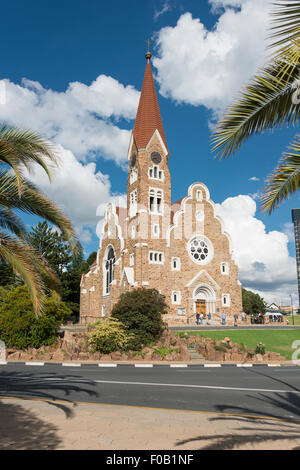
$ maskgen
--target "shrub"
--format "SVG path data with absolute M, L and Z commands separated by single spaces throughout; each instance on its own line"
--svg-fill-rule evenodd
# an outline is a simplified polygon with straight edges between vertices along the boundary
M 264 355 L 265 353 L 265 345 L 261 342 L 259 342 L 256 347 L 255 352 L 255 354 L 259 354 Z
M 122 294 L 118 302 L 112 310 L 111 317 L 120 320 L 131 334 L 131 337 L 128 343 L 128 349 L 136 350 L 140 350 L 143 346 L 147 346 L 156 341 L 161 335 L 165 327 L 161 316 L 167 312 L 167 306 L 164 297 L 155 289 L 150 289 L 140 288 L 129 292 Z
M 44 311 L 37 317 L 34 313 L 31 301 L 26 287 L 22 286 L 8 290 L 1 290 L 0 294 L 1 298 L 0 307 L 0 339 L 5 342 L 6 346 L 21 349 L 25 349 L 30 346 L 36 348 L 46 345 L 51 345 L 56 340 L 59 328 L 65 318 L 70 315 L 70 311 L 63 302 L 60 302 L 58 296 L 53 295 L 46 299 Z
M 218 351 L 225 353 L 229 351 L 228 350 L 224 344 L 221 345 L 220 343 L 220 345 L 216 344 L 214 344 L 214 348 L 217 352 Z
M 173 349 L 165 347 L 166 346 L 160 346 L 160 347 L 155 349 L 153 352 L 161 356 L 162 359 L 165 359 L 166 356 L 171 354 L 175 351 Z
M 126 350 L 130 336 L 127 332 L 125 326 L 118 320 L 113 318 L 109 318 L 105 320 L 100 320 L 89 327 L 90 332 L 88 342 L 91 346 L 93 351 L 97 351 L 105 354 L 113 352 L 120 350 Z

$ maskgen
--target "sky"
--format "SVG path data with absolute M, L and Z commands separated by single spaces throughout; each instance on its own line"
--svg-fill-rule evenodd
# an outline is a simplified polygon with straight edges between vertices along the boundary
M 130 134 L 133 127 L 145 69 L 146 39 L 151 39 L 152 65 L 164 128 L 170 152 L 170 164 L 173 203 L 185 196 L 191 183 L 198 181 L 206 184 L 230 235 L 243 286 L 261 294 L 267 302 L 288 305 L 292 293 L 294 305 L 298 303 L 297 293 L 295 251 L 291 209 L 300 207 L 299 194 L 294 195 L 270 216 L 260 210 L 260 198 L 266 180 L 297 132 L 294 128 L 284 128 L 249 139 L 234 157 L 220 161 L 212 152 L 210 139 L 213 126 L 243 86 L 268 59 L 267 42 L 270 2 L 258 0 L 93 0 L 82 2 L 75 0 L 25 0 L 1 3 L 1 19 L 0 120 L 19 126 L 34 129 L 56 144 L 60 157 L 60 166 L 51 185 L 39 169 L 29 177 L 66 212 L 75 226 L 86 255 L 97 249 L 99 242 L 98 236 L 105 207 L 111 201 L 125 201 L 128 165 L 127 156 Z M 27 226 L 37 223 L 37 219 L 25 216 Z

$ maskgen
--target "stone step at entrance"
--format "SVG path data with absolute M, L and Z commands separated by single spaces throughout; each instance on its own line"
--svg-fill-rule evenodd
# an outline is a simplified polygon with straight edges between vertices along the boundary
M 199 328 L 202 326 L 220 326 L 221 324 L 221 319 L 220 321 L 214 320 L 209 321 L 205 320 L 204 320 L 202 325 L 197 325 L 195 322 L 195 326 L 199 326 Z M 190 326 L 192 326 L 191 324 Z
M 188 346 L 188 350 L 191 356 L 191 362 L 195 361 L 196 362 L 205 362 L 205 360 L 204 356 L 197 352 L 195 348 L 190 346 L 189 348 Z

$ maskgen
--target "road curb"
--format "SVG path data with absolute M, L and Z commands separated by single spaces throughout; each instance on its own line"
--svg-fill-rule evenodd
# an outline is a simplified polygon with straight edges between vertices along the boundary
M 164 363 L 128 363 L 124 362 L 118 363 L 99 363 L 85 362 L 81 363 L 75 362 L 51 362 L 17 361 L 1 361 L 0 366 L 7 366 L 14 365 L 18 366 L 41 367 L 55 365 L 53 366 L 72 367 L 86 367 L 91 366 L 102 368 L 109 367 L 107 368 L 112 368 L 128 366 L 135 368 L 146 368 L 161 367 L 180 368 L 197 367 L 210 368 L 233 367 L 241 368 L 258 367 L 295 367 L 300 366 L 300 364 L 292 363 L 227 363 Z

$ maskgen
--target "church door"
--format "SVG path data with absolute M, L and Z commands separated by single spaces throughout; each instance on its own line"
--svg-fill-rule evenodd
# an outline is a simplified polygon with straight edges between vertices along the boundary
M 201 300 L 203 299 L 196 301 L 196 313 L 203 314 L 204 318 L 206 318 L 206 300 Z

